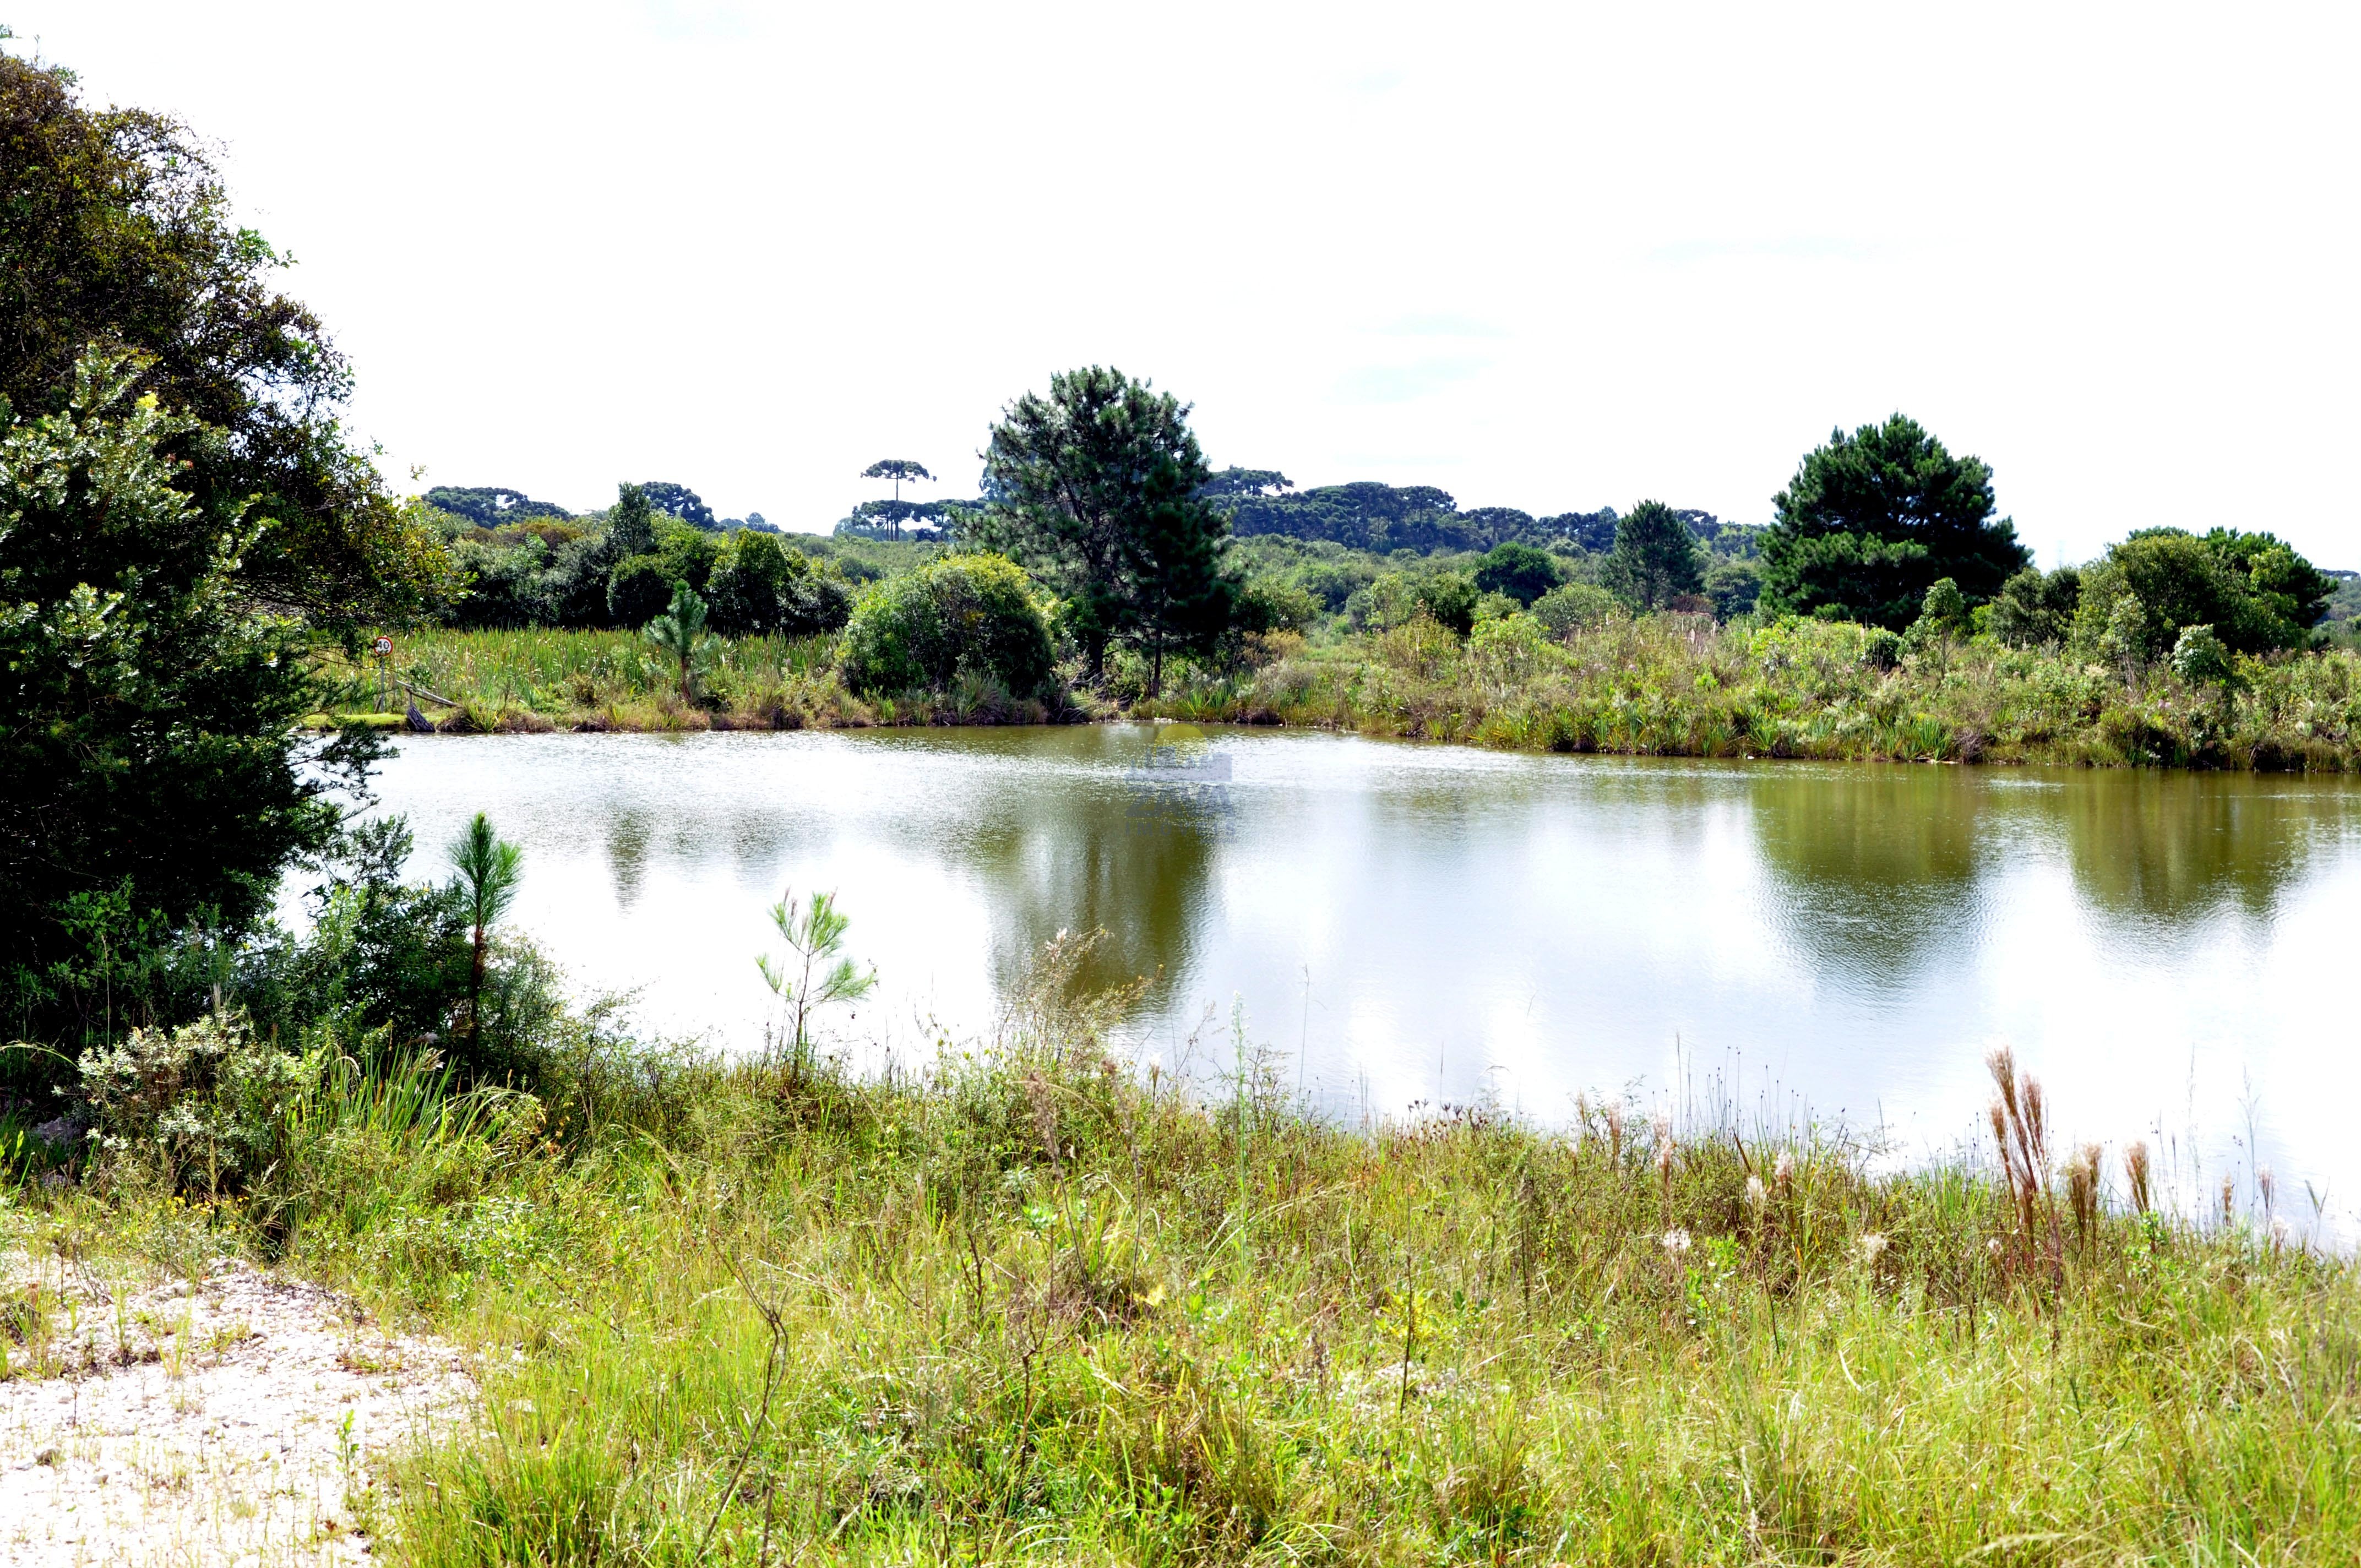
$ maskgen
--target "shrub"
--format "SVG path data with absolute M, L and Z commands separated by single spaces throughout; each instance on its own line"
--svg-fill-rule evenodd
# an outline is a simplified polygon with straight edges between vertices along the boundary
M 1478 562 L 1473 577 L 1477 587 L 1488 593 L 1500 593 L 1515 600 L 1521 609 L 1529 607 L 1564 581 L 1564 572 L 1555 559 L 1545 552 L 1525 543 L 1507 543 L 1496 546 Z
M 193 1187 L 201 1175 L 209 1192 L 241 1185 L 262 1175 L 275 1157 L 287 1106 L 299 1091 L 304 1073 L 303 1058 L 257 1040 L 242 1017 L 215 1014 L 173 1030 L 136 1028 L 118 1045 L 84 1052 L 79 1063 L 82 1097 L 95 1118 L 98 1146 L 119 1170 L 152 1179 L 165 1188 Z
M 1925 593 L 1920 615 L 1908 630 L 1907 640 L 1912 648 L 1925 648 L 1964 634 L 1968 629 L 1969 608 L 1956 582 L 1948 576 L 1937 579 Z
M 1320 603 L 1330 614 L 1343 610 L 1353 595 L 1368 585 L 1376 574 L 1364 559 L 1335 560 L 1316 558 L 1297 565 L 1290 574 L 1293 582 Z
M 675 583 L 658 556 L 642 554 L 620 562 L 612 569 L 608 585 L 607 600 L 609 616 L 614 624 L 628 627 L 641 626 L 665 611 L 672 598 Z
M 1247 634 L 1303 630 L 1323 615 L 1321 604 L 1312 594 L 1291 581 L 1265 577 L 1250 580 L 1239 596 L 1232 620 L 1233 631 Z
M 1052 654 L 1046 620 L 1033 598 L 1031 579 L 1014 563 L 997 554 L 954 554 L 938 558 L 912 573 L 873 586 L 855 607 L 846 631 L 842 658 L 845 679 L 857 692 L 885 693 L 946 688 L 961 676 L 991 680 L 1019 697 L 1038 694 L 1051 678 Z
M 1861 644 L 1860 662 L 1865 667 L 1879 670 L 1892 670 L 1899 664 L 1905 644 L 1902 636 L 1884 627 L 1868 629 Z
M 2231 653 L 2211 626 L 2200 623 L 2181 629 L 2170 656 L 2171 667 L 2182 679 L 2197 684 L 2226 685 L 2234 679 L 2235 668 Z
M 1562 662 L 1567 655 L 1551 642 L 1548 629 L 1532 615 L 1519 612 L 1480 620 L 1471 633 L 1467 649 L 1472 665 L 1484 679 L 1499 685 L 1511 685 L 1532 678 L 1547 667 L 1553 659 Z
M 1988 625 L 1993 637 L 2006 646 L 2024 648 L 2039 647 L 2062 642 L 2071 629 L 2081 591 L 2081 574 L 2074 567 L 2061 567 L 2048 574 L 2030 567 L 2008 578 L 1991 606 Z
M 1562 638 L 1572 631 L 1601 624 L 1620 611 L 1621 604 L 1610 592 L 1592 583 L 1569 582 L 1551 590 L 1533 602 L 1532 615 L 1554 636 Z
M 2143 530 L 2110 549 L 2104 560 L 2084 572 L 2074 627 L 2075 641 L 2093 650 L 2104 640 L 2146 662 L 2167 654 L 2185 626 L 2210 625 L 2229 649 L 2257 654 L 2302 645 L 2326 603 L 2325 576 L 2270 536 L 2216 530 L 2202 538 L 2175 528 Z M 2123 607 L 2128 599 L 2137 602 L 2136 617 Z
M 809 562 L 798 552 L 788 551 L 769 534 L 742 531 L 736 533 L 708 576 L 705 595 L 715 630 L 732 636 L 770 633 L 777 629 L 786 591 L 792 579 L 809 575 Z

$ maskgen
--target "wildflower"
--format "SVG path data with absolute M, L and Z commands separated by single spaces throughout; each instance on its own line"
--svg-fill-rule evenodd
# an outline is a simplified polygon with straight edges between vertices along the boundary
M 1745 1185 L 1745 1201 L 1750 1207 L 1759 1212 L 1764 1208 L 1768 1201 L 1767 1191 L 1760 1177 L 1750 1173 Z
M 1986 1245 L 1987 1253 L 1997 1258 L 2003 1252 L 2003 1242 L 1997 1235 L 1988 1239 Z
M 1690 1250 L 1692 1239 L 1688 1231 L 1684 1228 L 1675 1227 L 1664 1233 L 1661 1244 L 1669 1255 L 1677 1256 Z
M 1791 1151 L 1782 1149 L 1774 1164 L 1774 1180 L 1783 1192 L 1792 1184 L 1795 1173 L 1795 1161 Z
M 2292 1228 L 2284 1217 L 2273 1216 L 2269 1228 L 2275 1248 L 2290 1245 L 2293 1235 Z
M 1887 1239 L 1878 1233 L 1872 1233 L 1862 1236 L 1861 1245 L 1865 1260 L 1873 1266 L 1888 1245 Z

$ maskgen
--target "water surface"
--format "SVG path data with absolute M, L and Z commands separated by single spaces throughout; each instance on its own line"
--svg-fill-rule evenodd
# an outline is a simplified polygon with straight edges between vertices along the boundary
M 2344 1126 L 2360 1083 L 2350 993 L 2361 888 L 2361 789 L 2340 779 L 1531 757 L 1295 732 L 1213 731 L 1211 767 L 1181 782 L 1143 771 L 1148 728 L 1067 729 L 409 740 L 380 778 L 381 799 L 417 828 L 422 873 L 477 808 L 527 852 L 516 917 L 589 990 L 636 988 L 650 1024 L 738 1045 L 758 1041 L 767 999 L 752 960 L 775 940 L 763 912 L 785 890 L 834 889 L 882 985 L 843 1033 L 864 1051 L 922 1056 L 939 1036 L 980 1033 L 1031 952 L 1059 929 L 1105 929 L 1100 973 L 1157 977 L 1135 1026 L 1138 1049 L 1206 1071 L 1227 1062 L 1233 1016 L 1322 1102 L 1348 1113 L 1488 1099 L 1541 1118 L 1565 1117 L 1579 1091 L 1691 1103 L 1728 1093 L 1752 1113 L 1811 1111 L 1890 1128 L 1905 1148 L 1943 1149 L 1975 1134 L 1988 1092 L 1982 1053 L 2005 1041 L 2044 1079 L 2069 1134 L 2160 1139 L 2189 1188 L 2269 1163 L 2308 1224 L 2304 1181 L 2348 1213 L 2361 1192 L 2361 1144 Z

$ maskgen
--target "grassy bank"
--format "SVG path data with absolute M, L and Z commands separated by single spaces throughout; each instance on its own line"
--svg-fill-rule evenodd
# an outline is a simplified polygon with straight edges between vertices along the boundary
M 856 696 L 837 671 L 835 637 L 716 639 L 713 656 L 689 696 L 681 692 L 678 663 L 635 632 L 537 629 L 523 630 L 434 631 L 399 637 L 390 674 L 434 696 L 417 699 L 422 714 L 442 729 L 461 733 L 535 732 L 552 730 L 675 731 L 721 729 L 785 729 L 941 723 L 970 724 L 1063 722 L 1085 716 L 1084 707 L 1063 696 L 1018 699 L 987 683 L 964 683 L 947 691 L 901 698 Z M 338 669 L 349 686 L 348 709 L 366 713 L 376 706 L 374 666 Z
M 485 1429 L 396 1468 L 374 1504 L 392 1560 L 421 1564 L 869 1562 L 2318 1563 L 2361 1554 L 2361 1298 L 2353 1271 L 2255 1217 L 2191 1222 L 2142 1210 L 2117 1157 L 2038 1149 L 2028 1185 L 1972 1162 L 1885 1175 L 1839 1135 L 1788 1139 L 1728 1124 L 1672 1128 L 1619 1105 L 1555 1135 L 1471 1110 L 1367 1130 L 1302 1116 L 1266 1074 L 1191 1095 L 1108 1054 L 1109 1000 L 1071 1000 L 1069 943 L 994 1040 L 884 1080 L 776 1060 L 735 1065 L 634 1050 L 584 1030 L 550 1054 L 532 1098 L 315 1055 L 284 1113 L 272 1172 L 237 1201 L 173 1204 L 152 1181 L 19 1190 L 6 1223 L 46 1247 L 134 1246 L 187 1270 L 219 1250 L 254 1250 L 454 1335 L 481 1354 Z
M 680 696 L 675 664 L 634 633 L 579 631 L 436 632 L 401 640 L 395 673 L 460 705 L 421 704 L 440 725 L 459 730 L 762 729 L 908 724 L 1064 721 L 1119 712 L 1209 721 L 1308 726 L 1520 750 L 1660 755 L 2349 770 L 2361 766 L 2361 655 L 2348 650 L 2242 661 L 2230 685 L 2188 682 L 2163 665 L 2127 670 L 1977 641 L 1938 645 L 1883 663 L 1872 633 L 1854 626 L 1798 623 L 1752 630 L 1719 628 L 1702 617 L 1617 620 L 1550 641 L 1529 620 L 1483 624 L 1465 641 L 1423 620 L 1388 632 L 1308 643 L 1291 637 L 1264 640 L 1259 667 L 1183 668 L 1156 698 L 1139 690 L 1136 673 L 1119 666 L 1108 698 L 1079 694 L 1024 701 L 981 682 L 913 697 L 862 699 L 842 685 L 830 639 L 745 639 L 723 644 L 694 702 Z
M 1664 617 L 1609 621 L 1553 642 L 1509 621 L 1463 641 L 1423 621 L 1369 638 L 1301 648 L 1256 671 L 1200 678 L 1135 711 L 1210 721 L 1310 725 L 1521 750 L 1663 755 L 2344 770 L 2361 766 L 2361 656 L 2347 651 L 2240 660 L 2235 685 L 2194 684 L 2161 665 L 2129 669 L 2083 663 L 2054 651 L 2008 649 L 1985 641 L 1942 643 L 1882 664 L 1874 633 L 1852 625 L 1800 622 L 1751 630 L 1719 628 L 1705 617 Z

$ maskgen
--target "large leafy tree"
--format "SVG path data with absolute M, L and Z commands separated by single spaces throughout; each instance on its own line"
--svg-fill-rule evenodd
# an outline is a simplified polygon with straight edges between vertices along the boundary
M 1953 580 L 1971 606 L 1984 603 L 2031 560 L 2008 519 L 1995 521 L 1991 469 L 1977 457 L 1951 455 L 1937 437 L 1898 412 L 1881 425 L 1864 425 L 1849 435 L 1840 430 L 1805 457 L 1790 485 L 1774 497 L 1775 521 L 1763 541 L 1763 608 L 1773 613 L 1847 620 L 1902 630 L 1917 617 L 1928 587 L 1944 576 Z
M 1494 546 L 1477 565 L 1474 582 L 1482 591 L 1502 593 L 1526 608 L 1565 580 L 1565 573 L 1554 556 L 1531 545 L 1513 542 Z
M 234 222 L 224 188 L 203 145 L 174 119 L 145 111 L 85 107 L 68 71 L 0 56 L 0 394 L 25 416 L 61 411 L 75 393 L 77 362 L 89 344 L 129 354 L 137 388 L 179 416 L 165 448 L 181 469 L 176 483 L 203 515 L 220 516 L 242 507 L 259 528 L 236 576 L 236 596 L 302 615 L 312 626 L 350 630 L 370 621 L 406 619 L 436 605 L 455 586 L 439 533 L 387 492 L 368 453 L 354 445 L 337 418 L 352 387 L 348 367 L 313 313 L 275 288 L 284 260 L 258 234 Z
M 221 440 L 135 391 L 136 370 L 124 356 L 91 352 L 79 362 L 62 408 L 28 418 L 0 402 L 0 985 L 8 1029 L 70 1036 L 94 954 L 197 925 L 234 933 L 269 910 L 282 867 L 327 842 L 338 816 L 323 793 L 374 753 L 359 736 L 307 760 L 296 727 L 315 698 L 298 622 L 254 605 L 240 574 L 269 526 L 189 483 L 193 466 L 174 454 Z
M 1227 521 L 1201 494 L 1211 475 L 1182 403 L 1114 368 L 1092 367 L 1054 376 L 1047 397 L 1027 392 L 1007 407 L 983 454 L 989 510 L 969 531 L 971 538 L 1005 551 L 1045 579 L 1065 599 L 1065 618 L 1093 677 L 1103 674 L 1107 647 L 1123 641 L 1148 654 L 1158 679 L 1167 652 L 1209 647 L 1226 627 L 1237 589 L 1221 563 Z
M 2080 575 L 2078 601 L 2070 611 L 2076 641 L 2093 650 L 2112 632 L 2120 652 L 2144 659 L 2160 658 L 2172 649 L 2184 629 L 2203 624 L 2229 650 L 2257 654 L 2302 646 L 2324 612 L 2334 582 L 2272 534 L 2216 528 L 2202 537 L 2172 527 L 2136 532 Z
M 1663 502 L 1644 500 L 1618 522 L 1613 547 L 1600 571 L 1600 584 L 1636 609 L 1650 610 L 1664 609 L 1682 598 L 1700 595 L 1705 587 L 1704 568 L 1692 530 L 1680 514 Z

